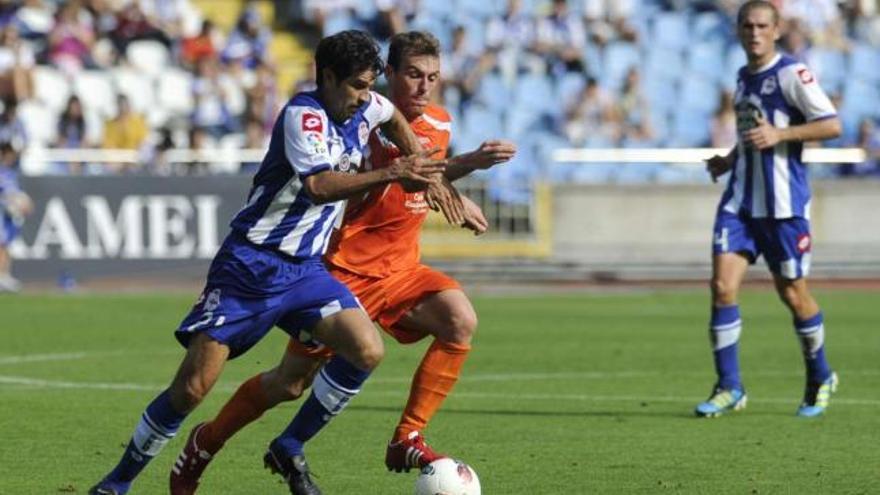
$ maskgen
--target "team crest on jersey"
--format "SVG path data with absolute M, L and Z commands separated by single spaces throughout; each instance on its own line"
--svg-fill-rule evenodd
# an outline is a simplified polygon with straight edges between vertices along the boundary
M 797 248 L 800 253 L 810 252 L 811 248 L 811 239 L 809 234 L 801 234 L 797 239 Z
M 359 141 L 361 146 L 365 146 L 369 137 L 369 129 L 367 123 L 362 121 L 359 125 L 358 129 L 358 133 Z
M 323 126 L 321 118 L 316 114 L 308 112 L 304 112 L 302 115 L 302 131 L 308 131 L 323 132 Z
M 762 95 L 769 95 L 775 92 L 777 88 L 777 82 L 776 77 L 771 76 L 763 81 L 760 91 Z
M 815 79 L 812 73 L 805 67 L 798 70 L 797 73 L 800 80 L 803 84 L 807 84 L 814 83 Z
M 338 170 L 341 172 L 348 172 L 351 167 L 351 160 L 349 154 L 343 154 L 340 158 L 338 164 Z

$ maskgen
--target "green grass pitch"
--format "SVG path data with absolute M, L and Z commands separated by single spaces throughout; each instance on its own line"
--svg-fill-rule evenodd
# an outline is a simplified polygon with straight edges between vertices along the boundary
M 772 292 L 755 289 L 743 294 L 744 333 L 741 343 L 742 368 L 750 400 L 746 411 L 711 421 L 692 417 L 693 406 L 708 395 L 713 377 L 707 334 L 707 293 L 696 290 L 597 292 L 588 294 L 474 298 L 480 321 L 474 351 L 460 382 L 426 433 L 433 446 L 468 462 L 477 470 L 486 495 L 619 493 L 770 494 L 866 494 L 880 491 L 880 335 L 877 312 L 880 292 L 823 290 L 816 293 L 826 315 L 828 355 L 842 382 L 825 418 L 802 420 L 793 415 L 802 393 L 803 375 L 800 351 L 787 313 Z M 195 298 L 185 295 L 29 295 L 0 297 L 0 494 L 82 493 L 115 464 L 143 408 L 170 379 L 183 353 L 170 333 Z M 384 471 L 384 448 L 404 402 L 411 374 L 425 345 L 402 347 L 387 340 L 387 357 L 353 404 L 309 445 L 307 452 L 318 481 L 328 495 L 412 494 L 415 476 Z M 272 411 L 231 440 L 206 473 L 200 494 L 282 494 L 287 489 L 262 469 L 261 457 L 266 444 L 295 413 L 295 402 Z M 136 481 L 132 494 L 167 494 L 167 474 L 191 426 L 214 415 L 240 381 L 276 363 L 284 348 L 284 335 L 277 329 L 251 352 L 229 364 L 213 394 L 184 422 L 181 432 Z

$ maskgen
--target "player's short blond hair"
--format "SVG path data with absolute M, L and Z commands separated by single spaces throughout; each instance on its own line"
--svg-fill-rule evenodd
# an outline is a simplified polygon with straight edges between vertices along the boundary
M 395 70 L 399 70 L 402 60 L 408 56 L 427 56 L 440 57 L 440 44 L 437 38 L 433 35 L 427 32 L 421 31 L 411 31 L 409 32 L 399 33 L 391 37 L 390 42 L 387 64 Z
M 778 25 L 780 21 L 780 13 L 776 6 L 767 0 L 749 0 L 742 5 L 739 10 L 737 16 L 737 26 L 741 25 L 746 15 L 750 12 L 755 9 L 761 8 L 770 10 L 773 16 L 773 21 L 775 25 Z

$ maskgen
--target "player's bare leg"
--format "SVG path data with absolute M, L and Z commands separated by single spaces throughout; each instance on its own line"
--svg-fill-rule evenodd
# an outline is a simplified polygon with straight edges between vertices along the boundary
M 713 272 L 710 284 L 711 289 L 712 307 L 709 333 L 713 348 L 713 355 L 718 379 L 708 399 L 696 406 L 695 415 L 702 417 L 715 417 L 729 411 L 742 409 L 746 406 L 747 398 L 739 374 L 738 351 L 738 342 L 741 331 L 741 322 L 739 314 L 738 301 L 739 290 L 749 265 L 749 260 L 745 255 L 737 253 L 724 253 L 713 256 Z
M 175 435 L 182 421 L 204 398 L 215 384 L 221 373 L 230 351 L 227 346 L 216 341 L 205 334 L 194 335 L 189 343 L 186 354 L 170 386 L 151 402 L 145 411 L 120 461 L 114 469 L 88 492 L 94 495 L 113 495 L 127 493 L 132 481 Z
M 829 403 L 831 394 L 836 391 L 838 380 L 837 374 L 831 370 L 825 357 L 824 342 L 825 336 L 823 315 L 817 303 L 810 292 L 805 278 L 787 279 L 774 273 L 774 282 L 778 295 L 791 312 L 794 322 L 794 327 L 802 348 L 806 370 L 806 381 L 804 397 L 797 411 L 797 416 L 812 417 L 823 414 Z
M 407 404 L 386 452 L 386 468 L 399 472 L 422 467 L 443 456 L 433 451 L 425 442 L 421 432 L 439 408 L 456 383 L 463 365 L 471 348 L 471 341 L 477 326 L 476 313 L 464 292 L 458 289 L 451 289 L 427 295 L 401 319 L 400 325 L 429 332 L 436 338 L 427 351 L 414 375 Z
M 192 430 L 172 469 L 169 480 L 171 495 L 190 495 L 196 492 L 201 476 L 218 451 L 222 449 L 225 442 L 245 426 L 258 419 L 265 412 L 282 402 L 296 400 L 306 391 L 325 359 L 285 352 L 279 365 L 269 371 L 255 375 L 242 384 L 213 420 L 196 425 Z
M 383 357 L 384 349 L 381 338 L 366 314 L 359 309 L 346 309 L 320 320 L 311 330 L 315 339 L 333 349 L 336 354 L 320 369 L 315 377 L 311 393 L 285 431 L 271 442 L 264 458 L 265 466 L 284 477 L 292 494 L 301 495 L 320 495 L 321 491 L 311 479 L 309 469 L 304 457 L 304 445 L 312 438 L 358 394 L 361 386 Z

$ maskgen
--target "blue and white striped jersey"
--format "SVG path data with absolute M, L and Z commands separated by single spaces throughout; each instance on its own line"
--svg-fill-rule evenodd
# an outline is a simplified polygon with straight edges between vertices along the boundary
M 369 102 L 357 110 L 349 120 L 339 125 L 332 121 L 319 100 L 316 92 L 304 92 L 296 95 L 286 104 L 275 123 L 268 150 L 256 175 L 246 205 L 232 220 L 231 227 L 255 244 L 275 249 L 286 255 L 301 259 L 321 256 L 325 251 L 334 224 L 344 205 L 343 200 L 320 205 L 313 203 L 303 186 L 303 179 L 313 174 L 330 169 L 341 172 L 355 173 L 359 168 L 370 133 L 377 126 L 392 119 L 394 108 L 389 100 L 373 91 Z
M 762 151 L 747 146 L 740 140 L 737 146 L 737 158 L 719 206 L 730 213 L 744 212 L 754 218 L 784 218 L 799 217 L 809 219 L 810 191 L 806 168 L 801 159 L 803 144 L 799 142 L 781 142 L 773 148 Z M 786 55 L 777 55 L 770 63 L 753 73 L 746 67 L 740 68 L 735 99 L 738 131 L 741 137 L 743 132 L 756 126 L 758 117 L 762 117 L 775 127 L 782 128 L 836 116 L 835 109 L 813 75 L 805 65 Z

